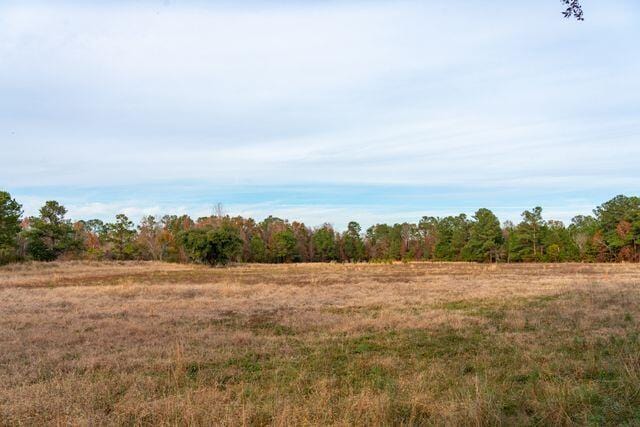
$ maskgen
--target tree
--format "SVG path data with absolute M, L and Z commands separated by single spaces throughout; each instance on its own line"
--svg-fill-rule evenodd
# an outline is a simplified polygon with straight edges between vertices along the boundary
M 418 231 L 422 240 L 422 259 L 435 259 L 435 248 L 438 242 L 438 218 L 427 216 L 423 216 L 418 224 Z
M 336 244 L 335 233 L 333 229 L 329 224 L 325 224 L 324 226 L 318 229 L 313 233 L 312 240 L 314 260 L 321 262 L 335 260 L 337 257 L 337 248 Z
M 242 249 L 240 259 L 242 261 L 251 261 L 252 259 L 251 242 L 252 238 L 260 235 L 260 230 L 257 229 L 255 221 L 251 218 L 244 218 L 240 216 L 236 216 L 226 220 L 229 224 L 237 230 L 242 241 Z
M 80 220 L 73 224 L 73 228 L 75 233 L 75 239 L 81 243 L 83 250 L 82 257 L 92 259 L 102 259 L 104 256 L 104 244 L 106 240 L 106 235 L 107 231 L 104 223 L 100 220 L 96 219 L 86 221 Z
M 542 218 L 542 207 L 536 207 L 531 211 L 526 210 L 522 214 L 523 221 L 515 228 L 513 238 L 513 244 L 510 248 L 511 251 L 510 258 L 517 261 L 536 261 L 541 260 L 543 254 L 542 235 L 545 224 Z
M 160 240 L 165 256 L 165 260 L 171 262 L 188 262 L 188 256 L 182 242 L 182 234 L 186 231 L 190 230 L 194 225 L 193 220 L 187 215 L 178 216 L 174 215 L 164 215 L 161 222 L 163 228 Z
M 462 255 L 462 251 L 468 241 L 470 224 L 465 214 L 461 214 L 457 216 L 449 216 L 442 218 L 438 218 L 436 224 L 437 242 L 434 249 L 435 257 L 440 260 L 451 261 L 461 260 Z
M 118 214 L 116 217 L 116 222 L 108 225 L 107 239 L 111 244 L 111 254 L 114 259 L 121 260 L 127 260 L 132 259 L 136 250 L 134 242 L 136 233 L 133 222 L 124 214 Z
M 501 227 L 495 215 L 489 209 L 479 209 L 470 220 L 465 214 L 440 218 L 424 216 L 416 223 L 377 224 L 368 228 L 364 236 L 358 222 L 350 222 L 343 233 L 338 233 L 328 224 L 313 230 L 301 222 L 292 222 L 271 216 L 258 223 L 250 218 L 224 216 L 219 208 L 218 215 L 199 218 L 196 223 L 188 216 L 164 216 L 160 222 L 153 216 L 143 217 L 137 228 L 124 214 L 117 215 L 115 223 L 107 224 L 98 219 L 72 222 L 65 218 L 67 209 L 55 201 L 47 201 L 37 216 L 20 220 L 21 206 L 6 192 L 0 192 L 0 263 L 22 258 L 49 261 L 62 255 L 101 260 L 105 256 L 120 260 L 139 259 L 157 259 L 175 262 L 193 261 L 216 264 L 232 261 L 269 262 L 393 260 L 498 261 L 531 261 L 550 262 L 583 261 L 591 262 L 640 261 L 640 197 L 619 195 L 597 207 L 593 216 L 576 216 L 567 228 L 561 221 L 543 220 L 541 207 L 523 211 L 521 221 L 517 226 L 507 220 Z M 240 238 L 241 248 L 236 252 L 235 239 Z
M 164 256 L 164 246 L 161 240 L 162 231 L 162 226 L 160 222 L 158 222 L 154 216 L 149 215 L 142 218 L 140 225 L 138 227 L 138 243 L 143 255 L 147 259 L 158 260 L 162 260 Z
M 553 262 L 576 261 L 580 259 L 580 252 L 572 237 L 570 232 L 561 221 L 549 220 L 543 230 L 542 244 L 545 249 L 544 254 L 544 260 Z
M 291 228 L 296 240 L 295 254 L 293 260 L 297 262 L 308 262 L 313 260 L 313 245 L 312 238 L 313 232 L 304 223 L 295 221 L 291 224 Z
M 515 231 L 515 227 L 512 221 L 508 220 L 503 223 L 502 230 L 503 242 L 503 246 L 502 250 L 506 258 L 506 262 L 509 263 L 512 261 L 512 255 L 516 252 L 512 249 L 517 246 Z
M 79 242 L 74 241 L 74 235 L 72 226 L 69 220 L 65 219 L 67 211 L 65 207 L 61 205 L 56 201 L 47 201 L 43 207 L 39 209 L 40 217 L 33 217 L 28 220 L 28 229 L 26 234 L 28 243 L 28 253 L 33 259 L 43 261 L 51 261 L 57 258 L 61 254 L 66 251 L 77 247 Z
M 596 244 L 598 240 L 597 235 L 601 234 L 599 222 L 593 216 L 588 216 L 578 215 L 573 218 L 571 223 L 568 228 L 569 234 L 578 252 L 578 256 L 581 261 L 587 261 L 592 262 L 598 259 L 601 252 L 607 249 Z
M 234 259 L 240 253 L 242 246 L 242 242 L 236 229 L 227 224 L 221 226 L 216 228 L 211 228 L 203 227 L 190 229 L 181 233 L 182 242 L 190 257 L 194 261 L 210 265 L 225 264 Z
M 343 233 L 342 240 L 342 249 L 344 257 L 347 261 L 357 262 L 365 259 L 365 245 L 360 235 L 361 231 L 361 227 L 356 221 L 350 221 L 347 227 L 347 230 Z
M 265 262 L 267 259 L 267 250 L 264 241 L 260 236 L 256 234 L 251 239 L 249 244 L 250 248 L 250 256 L 249 260 L 253 262 Z
M 420 238 L 420 233 L 418 228 L 415 224 L 405 222 L 401 224 L 395 224 L 394 227 L 395 231 L 400 235 L 400 258 L 404 261 L 414 260 L 422 252 Z
M 18 234 L 21 229 L 20 222 L 20 218 L 22 214 L 22 206 L 16 200 L 11 198 L 11 196 L 8 192 L 0 191 L 0 264 L 14 260 L 16 256 Z
M 469 233 L 469 239 L 463 250 L 465 260 L 481 262 L 486 261 L 492 262 L 498 260 L 500 248 L 503 242 L 502 232 L 498 218 L 489 209 L 481 208 L 474 214 Z
M 640 197 L 629 197 L 622 195 L 618 195 L 595 209 L 594 213 L 602 231 L 604 242 L 607 248 L 609 260 L 638 260 L 640 243 Z
M 86 228 L 90 231 L 101 237 L 105 237 L 108 231 L 107 223 L 106 225 L 102 220 L 98 219 L 92 219 L 87 221 L 86 222 Z
M 284 229 L 284 230 L 276 232 L 273 237 L 273 242 L 272 255 L 277 262 L 289 262 L 293 261 L 296 255 L 296 239 L 292 230 L 288 228 Z
M 387 224 L 377 224 L 367 229 L 366 235 L 366 243 L 368 247 L 369 258 L 376 260 L 385 260 L 389 261 L 394 260 L 399 260 L 401 257 L 402 239 L 399 227 L 391 226 Z

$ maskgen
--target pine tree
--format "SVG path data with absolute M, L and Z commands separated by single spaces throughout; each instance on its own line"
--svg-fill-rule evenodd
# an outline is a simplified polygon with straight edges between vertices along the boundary
M 473 221 L 470 227 L 469 239 L 463 251 L 465 260 L 481 262 L 488 261 L 490 262 L 498 261 L 500 249 L 503 242 L 502 232 L 498 218 L 489 209 L 481 208 L 473 215 Z
M 22 214 L 22 207 L 18 202 L 14 200 L 8 192 L 0 191 L 0 264 L 15 260 L 17 256 L 16 252 L 17 246 L 17 236 L 21 229 L 20 222 L 20 218 Z

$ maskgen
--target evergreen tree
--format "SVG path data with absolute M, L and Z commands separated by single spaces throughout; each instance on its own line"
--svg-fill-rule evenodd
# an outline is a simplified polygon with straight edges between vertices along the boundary
M 80 242 L 75 242 L 73 229 L 70 221 L 64 218 L 67 212 L 65 207 L 61 205 L 56 201 L 47 201 L 44 206 L 40 208 L 38 217 L 33 217 L 29 219 L 29 227 L 26 233 L 28 245 L 28 253 L 33 259 L 43 261 L 50 261 L 55 260 L 58 256 L 66 251 L 77 248 Z
M 465 260 L 480 262 L 489 261 L 489 262 L 498 261 L 501 245 L 503 242 L 502 232 L 498 218 L 489 209 L 481 208 L 473 215 L 473 221 L 470 226 L 469 235 L 469 239 L 463 250 Z
M 538 261 L 542 259 L 543 255 L 543 246 L 542 242 L 543 230 L 545 226 L 545 222 L 542 218 L 542 207 L 536 207 L 531 211 L 526 210 L 522 214 L 523 221 L 518 224 L 514 231 L 514 238 L 513 245 L 509 248 L 512 252 L 510 258 L 516 261 Z
M 12 261 L 16 259 L 17 255 L 16 251 L 18 246 L 17 241 L 18 234 L 21 229 L 20 222 L 20 218 L 22 214 L 22 206 L 16 200 L 11 198 L 11 196 L 8 192 L 0 191 L 0 265 L 4 263 Z
M 470 224 L 465 214 L 461 214 L 457 216 L 449 216 L 438 219 L 436 227 L 437 235 L 437 242 L 435 246 L 435 255 L 436 259 L 447 261 L 454 261 L 462 259 L 462 250 L 466 245 L 469 238 L 469 232 Z
M 544 231 L 542 239 L 542 244 L 545 249 L 544 254 L 544 260 L 553 262 L 576 261 L 580 260 L 579 249 L 573 240 L 569 231 L 561 221 L 547 221 L 546 225 L 543 229 Z
M 133 222 L 124 214 L 118 214 L 116 217 L 116 223 L 108 224 L 107 229 L 107 239 L 111 244 L 111 254 L 114 259 L 121 260 L 128 260 L 133 258 L 136 251 L 135 242 L 136 231 L 135 231 Z
M 609 260 L 640 260 L 640 255 L 639 251 L 640 243 L 640 197 L 628 197 L 623 195 L 619 195 L 597 207 L 594 212 L 599 223 L 602 231 L 604 243 L 606 245 Z

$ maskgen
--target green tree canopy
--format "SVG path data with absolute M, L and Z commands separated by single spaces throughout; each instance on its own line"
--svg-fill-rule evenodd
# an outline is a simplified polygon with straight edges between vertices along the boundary
M 622 260 L 637 260 L 640 254 L 638 249 L 640 245 L 640 197 L 629 197 L 622 195 L 618 195 L 595 209 L 594 213 L 600 225 L 603 235 L 603 239 L 608 251 L 610 259 L 618 258 Z
M 335 233 L 332 227 L 328 225 L 325 225 L 318 229 L 313 233 L 312 240 L 314 259 L 321 262 L 335 260 L 337 257 L 337 248 L 336 244 Z
M 436 259 L 448 261 L 453 261 L 460 260 L 462 256 L 462 251 L 466 244 L 468 239 L 470 225 L 467 217 L 464 213 L 457 216 L 449 216 L 442 218 L 438 218 L 436 224 L 437 242 L 435 246 L 435 255 Z
M 251 237 L 249 247 L 250 261 L 259 263 L 267 261 L 267 249 L 264 240 L 257 234 Z
M 198 262 L 211 265 L 221 264 L 223 265 L 234 259 L 238 255 L 242 248 L 242 241 L 239 236 L 237 230 L 227 224 L 223 224 L 222 226 L 214 228 L 202 227 L 190 229 L 181 233 L 182 241 L 191 259 Z
M 503 242 L 502 230 L 498 219 L 491 210 L 483 208 L 475 212 L 469 231 L 469 239 L 463 250 L 466 260 L 479 262 L 486 261 L 492 262 L 498 260 L 501 246 Z
M 342 242 L 345 261 L 360 261 L 364 260 L 366 255 L 365 250 L 365 246 L 360 234 L 361 234 L 361 227 L 356 221 L 350 221 L 347 227 L 347 230 L 343 233 Z
M 29 228 L 27 232 L 28 248 L 28 252 L 34 260 L 49 261 L 56 259 L 62 253 L 71 249 L 76 249 L 78 243 L 74 239 L 73 229 L 70 221 L 64 218 L 67 212 L 65 207 L 61 205 L 56 201 L 47 201 L 44 206 L 40 208 L 38 217 L 33 217 L 29 219 Z
M 272 255 L 276 262 L 292 262 L 296 256 L 296 245 L 297 241 L 293 232 L 290 228 L 286 228 L 286 229 L 276 232 L 273 237 L 273 242 Z
M 17 236 L 21 229 L 20 220 L 22 213 L 22 207 L 8 192 L 0 191 L 0 264 L 10 261 L 16 258 L 17 240 Z
M 545 223 L 542 217 L 542 207 L 534 207 L 531 211 L 527 210 L 522 213 L 523 220 L 518 224 L 513 233 L 513 244 L 511 248 L 512 254 L 511 259 L 518 261 L 534 261 L 541 260 L 543 255 L 543 247 L 542 242 L 543 230 Z
M 107 239 L 111 244 L 111 253 L 114 259 L 123 260 L 132 259 L 136 249 L 134 243 L 136 233 L 133 222 L 124 214 L 118 214 L 116 217 L 116 222 L 107 225 Z

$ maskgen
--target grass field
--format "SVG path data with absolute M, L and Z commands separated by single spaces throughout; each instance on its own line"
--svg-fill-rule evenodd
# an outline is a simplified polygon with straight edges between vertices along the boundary
M 327 425 L 407 425 L 640 424 L 640 265 L 501 265 L 445 264 L 345 265 L 334 264 L 251 265 L 220 268 L 154 263 L 69 263 L 11 265 L 0 268 L 0 419 L 2 424 L 56 424 Z

